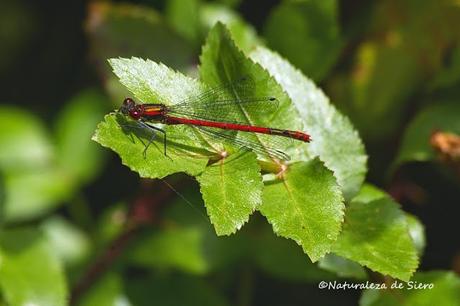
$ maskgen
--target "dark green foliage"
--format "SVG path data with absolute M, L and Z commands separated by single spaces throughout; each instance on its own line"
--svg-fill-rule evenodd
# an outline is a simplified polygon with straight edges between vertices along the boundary
M 0 305 L 23 306 L 100 305 L 358 305 L 459 305 L 458 240 L 453 224 L 457 224 L 460 170 L 460 6 L 450 1 L 408 1 L 342 2 L 331 0 L 238 1 L 170 0 L 126 3 L 92 3 L 78 14 L 60 9 L 59 15 L 42 18 L 39 8 L 17 1 L 0 5 L 1 45 L 0 73 L 5 79 L 5 105 L 0 105 Z M 230 119 L 255 125 L 303 131 L 311 135 L 311 143 L 274 139 L 267 135 L 228 131 L 227 138 L 254 141 L 261 149 L 252 152 L 210 136 L 195 127 L 179 125 L 160 125 L 167 132 L 167 157 L 164 153 L 162 135 L 132 128 L 137 123 L 116 111 L 125 97 L 132 97 L 139 103 L 177 104 L 228 84 L 226 97 L 237 101 L 241 96 L 276 97 L 278 109 L 260 112 L 240 104 Z M 401 284 L 403 289 L 371 290 L 318 290 L 319 282 Z M 263 151 L 273 146 L 291 157 L 282 163 Z M 78 15 L 78 36 L 64 25 Z M 215 101 L 213 95 L 193 102 L 195 107 Z M 77 52 L 72 41 L 85 38 Z M 69 64 L 69 59 L 80 51 L 82 57 Z M 408 288 L 432 284 L 433 289 Z M 238 86 L 243 77 L 251 86 Z M 144 153 L 145 144 L 153 139 L 149 149 Z M 57 22 L 41 28 L 42 22 Z M 52 12 L 45 4 L 42 11 Z

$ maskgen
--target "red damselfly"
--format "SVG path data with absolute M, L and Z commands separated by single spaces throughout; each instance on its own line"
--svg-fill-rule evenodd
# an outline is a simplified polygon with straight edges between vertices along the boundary
M 211 89 L 200 95 L 183 102 L 169 106 L 161 103 L 151 103 L 141 104 L 137 103 L 131 98 L 124 99 L 119 111 L 137 122 L 140 127 L 151 130 L 155 136 L 155 131 L 162 133 L 165 156 L 167 138 L 166 131 L 152 124 L 159 123 L 170 125 L 187 125 L 196 127 L 203 133 L 212 137 L 232 144 L 244 149 L 251 150 L 257 153 L 281 160 L 288 160 L 289 156 L 279 149 L 268 146 L 260 142 L 226 133 L 225 131 L 252 133 L 277 136 L 293 139 L 305 142 L 310 142 L 310 135 L 303 132 L 255 125 L 245 120 L 247 112 L 254 114 L 264 115 L 264 113 L 273 114 L 278 106 L 278 100 L 273 97 L 252 97 L 246 94 L 254 92 L 251 80 L 243 77 L 241 80 L 216 88 Z M 153 137 L 144 149 L 144 154 L 152 141 Z

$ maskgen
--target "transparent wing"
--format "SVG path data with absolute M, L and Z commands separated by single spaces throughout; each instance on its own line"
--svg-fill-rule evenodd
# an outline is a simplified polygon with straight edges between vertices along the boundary
M 173 115 L 197 119 L 201 119 L 217 121 L 248 123 L 248 118 L 254 116 L 262 116 L 270 118 L 278 109 L 278 100 L 274 97 L 257 97 L 254 82 L 248 77 L 243 77 L 231 83 L 216 87 L 208 90 L 202 94 L 188 99 L 180 103 L 168 107 L 168 113 Z
M 236 134 L 232 134 L 218 129 L 208 127 L 196 126 L 202 133 L 207 135 L 214 139 L 220 140 L 224 142 L 235 146 L 244 150 L 250 150 L 260 156 L 264 156 L 277 159 L 286 161 L 290 160 L 289 155 L 280 150 L 270 146 L 266 146 L 261 144 L 260 142 L 252 141 L 250 139 L 242 138 L 237 138 Z M 277 137 L 276 135 L 272 137 Z

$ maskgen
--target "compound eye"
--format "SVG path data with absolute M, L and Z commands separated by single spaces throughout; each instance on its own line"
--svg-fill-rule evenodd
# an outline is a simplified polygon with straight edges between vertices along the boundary
M 135 103 L 133 99 L 129 98 L 125 98 L 123 102 L 123 106 L 124 105 L 129 107 L 134 105 Z
M 140 118 L 141 117 L 141 113 L 136 109 L 132 110 L 131 110 L 129 114 L 130 114 L 131 118 L 135 119 L 136 120 Z

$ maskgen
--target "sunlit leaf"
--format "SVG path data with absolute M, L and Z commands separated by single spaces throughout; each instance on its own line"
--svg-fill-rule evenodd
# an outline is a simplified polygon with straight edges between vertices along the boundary
M 18 229 L 16 230 L 4 230 L 0 232 L 0 285 L 3 295 L 11 306 L 33 305 L 42 306 L 52 306 L 67 305 L 67 288 L 65 276 L 61 266 L 60 262 L 47 242 L 41 234 L 34 229 Z
M 361 297 L 359 306 L 391 306 L 395 305 L 408 306 L 437 305 L 443 305 L 456 306 L 460 305 L 460 278 L 452 272 L 436 271 L 430 272 L 416 273 L 409 283 L 402 283 L 403 289 L 388 290 L 366 290 Z
M 139 138 L 138 129 L 130 127 L 126 128 L 122 125 L 134 124 L 128 121 L 120 122 L 115 114 L 106 115 L 105 121 L 99 125 L 93 139 L 105 146 L 111 148 L 119 154 L 123 162 L 133 170 L 138 172 L 142 177 L 160 178 L 176 172 L 185 172 L 195 176 L 201 172 L 207 164 L 207 158 L 192 151 L 197 149 L 194 143 L 198 142 L 191 129 L 186 127 L 171 126 L 165 127 L 169 142 L 166 157 L 163 150 L 163 134 L 155 135 L 155 141 L 151 144 L 144 157 L 143 153 L 146 145 L 153 137 L 149 134 L 143 139 Z M 150 61 L 146 61 L 136 58 L 130 59 L 111 59 L 115 73 L 120 77 L 122 83 L 138 97 L 140 101 L 164 103 L 168 104 L 181 102 L 191 96 L 200 94 L 203 87 L 198 82 L 168 68 Z M 133 134 L 126 133 L 127 130 Z
M 18 172 L 5 177 L 5 195 L 4 218 L 7 222 L 17 221 L 30 219 L 44 214 L 56 207 L 64 200 L 72 194 L 74 186 L 72 180 L 63 171 L 54 169 L 41 169 L 36 171 Z
M 388 197 L 382 197 L 378 196 L 375 200 L 375 191 L 368 189 L 366 190 L 371 192 L 371 196 L 358 196 L 358 200 L 352 200 L 347 207 L 345 214 L 345 220 L 342 231 L 332 249 L 332 251 L 338 255 L 359 263 L 375 271 L 395 277 L 404 280 L 408 281 L 418 266 L 418 260 L 417 251 L 411 236 L 409 233 L 409 228 L 406 217 L 400 209 L 398 204 Z
M 63 262 L 67 265 L 74 265 L 82 262 L 89 255 L 90 245 L 89 237 L 80 229 L 63 218 L 55 216 L 47 219 L 41 224 L 41 228 L 49 242 L 49 246 L 53 249 L 53 251 L 60 259 Z
M 277 111 L 268 113 L 262 109 L 253 112 L 239 108 L 239 112 L 235 114 L 234 120 L 254 125 L 288 129 L 293 130 L 302 130 L 302 122 L 297 111 L 294 108 L 289 98 L 278 83 L 270 76 L 268 72 L 259 65 L 250 60 L 234 43 L 229 32 L 222 23 L 217 23 L 214 28 L 210 31 L 205 45 L 202 49 L 200 71 L 201 79 L 208 84 L 215 86 L 222 86 L 243 78 L 249 79 L 254 83 L 249 87 L 245 88 L 246 92 L 237 92 L 233 95 L 235 100 L 238 100 L 240 95 L 259 97 L 275 97 L 278 103 Z M 286 153 L 290 154 L 293 160 L 297 158 L 298 152 L 305 152 L 308 145 L 299 141 L 290 141 L 277 146 L 276 149 L 282 150 Z M 252 133 L 238 133 L 237 137 L 247 139 L 264 147 L 270 147 L 273 138 L 268 139 L 263 135 Z M 235 91 L 239 88 L 231 88 Z
M 45 129 L 43 123 L 39 121 L 36 117 L 25 111 L 12 106 L 6 106 L 2 105 L 0 108 L 0 148 L 0 169 L 3 171 L 15 171 L 42 168 L 50 163 L 54 153 L 50 138 Z
M 330 251 L 333 244 L 338 237 L 343 219 L 344 204 L 341 192 L 331 171 L 326 168 L 319 160 L 315 159 L 309 162 L 301 162 L 291 165 L 281 180 L 268 183 L 264 189 L 263 202 L 259 210 L 268 220 L 272 224 L 274 232 L 280 236 L 292 239 L 298 243 L 308 255 L 312 261 L 316 261 Z
M 406 221 L 407 219 L 409 233 L 411 237 L 418 252 L 419 257 L 420 256 L 422 255 L 426 245 L 425 230 L 425 229 L 423 225 L 418 218 L 410 214 L 406 214 Z
M 335 109 L 324 94 L 315 84 L 289 63 L 278 55 L 264 48 L 260 47 L 251 53 L 251 57 L 269 71 L 290 97 L 303 123 L 304 128 L 312 137 L 312 141 L 305 148 L 309 156 L 319 156 L 328 168 L 332 170 L 343 190 L 345 196 L 348 200 L 357 193 L 363 181 L 367 170 L 366 165 L 367 157 L 361 140 L 349 120 Z
M 201 190 L 211 222 L 219 235 L 228 235 L 233 233 L 240 229 L 244 223 L 248 221 L 249 217 L 262 202 L 262 193 L 263 185 L 259 167 L 253 154 L 243 154 L 239 155 L 234 155 L 229 158 L 223 159 L 208 167 L 205 170 L 198 178 Z
M 103 117 L 107 102 L 106 98 L 100 93 L 96 91 L 89 90 L 83 92 L 68 102 L 59 117 L 56 125 L 57 143 L 56 153 L 60 167 L 76 180 L 85 182 L 95 175 L 103 165 L 103 160 L 102 151 L 99 146 L 89 140 L 97 124 Z

